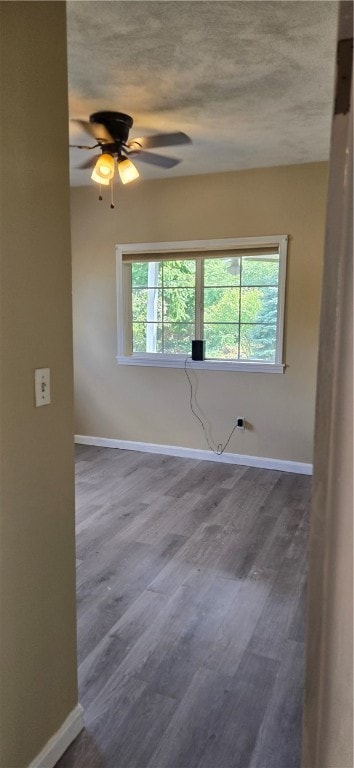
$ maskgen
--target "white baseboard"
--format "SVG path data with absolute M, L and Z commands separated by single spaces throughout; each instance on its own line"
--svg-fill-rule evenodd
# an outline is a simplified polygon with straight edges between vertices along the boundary
M 312 474 L 312 464 L 292 461 L 261 457 L 230 453 L 224 453 L 219 456 L 208 450 L 196 449 L 177 446 L 163 445 L 142 442 L 89 436 L 75 435 L 75 443 L 79 444 L 96 446 L 160 454 L 179 457 L 233 464 L 269 469 L 308 475 Z
M 79 703 L 72 711 L 59 729 L 50 739 L 41 751 L 31 763 L 28 768 L 53 768 L 69 746 L 79 734 L 84 727 L 83 708 Z

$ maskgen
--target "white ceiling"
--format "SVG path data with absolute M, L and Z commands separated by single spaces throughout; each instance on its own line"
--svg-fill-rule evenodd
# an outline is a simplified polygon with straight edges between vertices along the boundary
M 68 1 L 68 6 L 69 117 L 87 119 L 93 111 L 110 110 L 128 113 L 135 119 L 129 138 L 155 133 L 182 130 L 191 136 L 192 145 L 156 150 L 160 153 L 182 158 L 183 162 L 175 168 L 167 170 L 140 163 L 139 170 L 143 178 L 162 178 L 257 167 L 318 161 L 328 158 L 334 72 L 337 4 L 331 0 L 257 0 L 176 0 L 132 0 Z M 77 185 L 90 183 L 90 171 L 75 170 L 75 166 L 88 158 L 88 151 L 71 149 L 71 183 Z M 91 143 L 87 136 L 71 123 L 70 132 L 71 143 Z

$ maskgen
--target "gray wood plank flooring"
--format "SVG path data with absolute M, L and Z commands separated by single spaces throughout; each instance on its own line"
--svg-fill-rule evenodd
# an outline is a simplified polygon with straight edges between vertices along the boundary
M 79 681 L 80 700 L 84 707 L 86 727 L 58 763 L 56 768 L 300 768 L 308 525 L 309 477 L 267 470 L 79 445 L 76 452 L 77 494 L 77 590 Z

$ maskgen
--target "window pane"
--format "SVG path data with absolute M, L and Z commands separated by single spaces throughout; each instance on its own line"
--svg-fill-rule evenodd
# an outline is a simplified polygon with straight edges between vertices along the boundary
M 236 257 L 228 257 L 226 258 L 211 259 L 205 258 L 204 261 L 204 282 L 205 286 L 218 286 L 239 285 L 240 279 L 240 258 Z
M 133 340 L 133 353 L 162 353 L 162 324 L 150 323 L 134 322 L 132 326 Z
M 236 324 L 204 324 L 204 336 L 206 344 L 206 349 L 205 353 L 207 358 L 237 359 L 238 355 L 238 342 L 239 326 Z
M 201 262 L 203 279 L 202 290 L 203 306 L 201 316 L 202 325 L 201 334 L 206 343 L 206 357 L 212 359 L 275 361 L 276 349 L 280 258 L 269 253 L 248 255 L 245 251 L 226 251 L 223 258 L 209 258 L 206 251 L 202 257 L 180 259 L 173 254 L 173 260 L 169 260 L 167 253 L 164 261 L 154 260 L 126 264 L 125 274 L 129 276 L 131 268 L 131 326 L 133 354 L 177 354 L 186 356 L 191 354 L 191 342 L 194 337 L 197 309 L 195 299 L 196 277 Z M 124 287 L 128 288 L 130 280 L 125 280 Z
M 132 264 L 132 287 L 153 287 L 159 285 L 159 275 L 161 271 L 161 262 L 138 262 Z
M 248 323 L 276 323 L 277 317 L 278 289 L 273 287 L 259 288 L 245 288 L 241 287 L 241 322 Z
M 179 260 L 177 261 L 166 261 L 162 262 L 162 278 L 164 286 L 178 286 L 195 287 L 195 278 L 196 266 L 194 260 Z
M 243 257 L 242 262 L 241 283 L 248 286 L 257 285 L 278 285 L 279 269 L 279 259 L 267 259 L 264 256 L 264 260 L 260 258 Z
M 160 289 L 155 288 L 143 289 L 132 289 L 132 313 L 133 321 L 144 321 L 157 322 L 162 320 L 162 294 Z
M 230 287 L 228 288 L 205 288 L 204 293 L 204 318 L 205 322 L 238 322 L 239 316 L 239 288 Z
M 195 322 L 195 292 L 194 288 L 169 288 L 163 290 L 163 306 L 164 320 L 171 322 L 181 322 L 185 321 L 193 323 Z
M 240 359 L 261 360 L 275 362 L 276 338 L 276 326 L 264 325 L 240 325 Z
M 163 325 L 163 351 L 167 354 L 182 354 L 191 355 L 191 341 L 194 336 L 194 324 L 175 324 L 172 323 Z

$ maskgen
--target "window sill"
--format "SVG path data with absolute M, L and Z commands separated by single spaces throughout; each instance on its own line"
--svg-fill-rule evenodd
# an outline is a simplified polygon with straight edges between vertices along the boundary
M 174 368 L 184 368 L 187 359 L 187 369 L 227 371 L 236 371 L 266 373 L 284 373 L 285 365 L 277 363 L 270 363 L 260 362 L 219 360 L 207 359 L 203 361 L 195 361 L 188 357 L 175 355 L 171 356 L 165 355 L 158 357 L 150 355 L 136 355 L 132 356 L 116 356 L 117 364 L 139 366 L 163 367 Z

